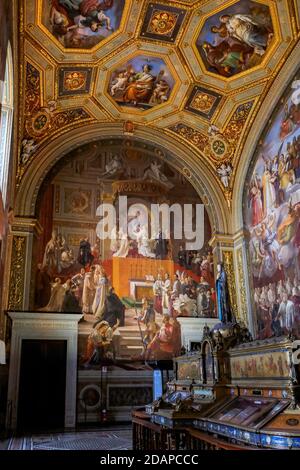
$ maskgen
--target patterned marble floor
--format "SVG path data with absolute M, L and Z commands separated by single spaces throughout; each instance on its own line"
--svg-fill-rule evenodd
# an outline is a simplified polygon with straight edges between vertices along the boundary
M 45 434 L 35 434 L 22 437 L 14 437 L 9 440 L 8 450 L 66 450 L 132 450 L 132 432 L 130 427 L 123 427 L 123 428 L 89 431 L 85 431 Z

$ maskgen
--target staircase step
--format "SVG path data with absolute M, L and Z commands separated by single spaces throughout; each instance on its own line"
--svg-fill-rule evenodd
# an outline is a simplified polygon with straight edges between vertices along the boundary
M 120 352 L 120 356 L 123 357 L 127 358 L 133 356 L 140 354 L 143 352 L 143 348 L 134 347 L 136 348 L 121 349 Z
M 118 329 L 118 332 L 121 337 L 132 338 L 132 337 L 135 338 L 139 337 L 140 339 L 140 332 L 139 330 L 133 331 L 120 331 L 120 329 Z M 142 329 L 142 333 L 146 332 L 144 331 L 146 330 Z
M 139 336 L 121 336 L 121 340 L 128 341 L 136 341 L 140 342 L 141 340 L 141 335 L 137 335 Z

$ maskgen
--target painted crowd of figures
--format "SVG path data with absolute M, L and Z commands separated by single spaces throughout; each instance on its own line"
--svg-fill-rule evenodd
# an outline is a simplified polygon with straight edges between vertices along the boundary
M 36 307 L 48 311 L 72 311 L 70 308 L 81 309 L 84 314 L 93 314 L 100 319 L 103 313 L 104 305 L 109 286 L 108 279 L 101 264 L 101 257 L 98 245 L 91 246 L 87 237 L 81 240 L 76 260 L 73 251 L 69 249 L 64 238 L 54 230 L 51 239 L 46 245 L 43 263 L 38 265 L 36 281 Z M 178 261 L 180 269 L 175 275 L 172 281 L 167 273 L 164 280 L 159 273 L 154 283 L 154 304 L 158 313 L 168 313 L 172 318 L 174 309 L 179 315 L 211 317 L 216 316 L 216 303 L 214 287 L 213 262 L 211 253 L 201 255 L 200 252 L 186 252 L 180 248 L 178 255 Z M 126 251 L 123 239 L 115 248 L 117 256 L 129 255 L 129 246 L 132 251 L 136 250 L 136 255 L 164 260 L 168 255 L 168 242 L 161 237 L 157 237 L 155 253 L 151 253 L 148 243 L 137 244 L 135 248 L 130 245 L 126 237 Z M 191 275 L 182 269 L 191 269 L 194 273 L 196 278 L 200 277 L 200 281 L 196 282 Z M 69 294 L 69 310 L 65 310 L 66 306 L 64 302 L 66 292 Z M 74 303 L 70 302 L 72 294 Z M 54 281 L 51 287 L 52 278 Z M 115 244 L 119 240 L 114 240 Z
M 261 338 L 292 333 L 299 337 L 300 329 L 300 283 L 297 277 L 293 279 L 288 277 L 287 280 L 281 280 L 276 283 L 271 283 L 262 287 L 256 287 L 254 290 L 254 300 L 257 308 L 258 326 Z
M 205 277 L 201 276 L 199 282 L 195 281 L 192 276 L 184 272 L 178 271 L 171 280 L 168 273 L 163 274 L 158 274 L 153 286 L 154 301 L 153 302 L 154 308 L 157 313 L 166 314 L 172 317 L 181 316 L 216 317 L 216 298 L 215 289 L 209 283 Z
M 259 337 L 266 337 L 283 332 L 292 331 L 299 336 L 298 326 L 300 319 L 298 311 L 299 307 L 297 298 L 299 294 L 300 276 L 299 262 L 300 244 L 300 133 L 299 129 L 300 121 L 299 104 L 295 92 L 291 91 L 289 96 L 279 110 L 269 131 L 266 135 L 257 161 L 252 173 L 248 193 L 248 204 L 246 215 L 250 237 L 250 260 L 255 290 L 255 301 L 258 320 Z M 299 89 L 299 81 L 295 80 L 292 86 L 292 90 Z

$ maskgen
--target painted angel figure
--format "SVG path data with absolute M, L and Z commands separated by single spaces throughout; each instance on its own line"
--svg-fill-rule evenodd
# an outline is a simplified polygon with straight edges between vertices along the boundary
M 265 258 L 268 257 L 268 270 L 273 273 L 274 269 L 280 268 L 280 263 L 278 257 L 278 253 L 280 249 L 280 246 L 276 238 L 277 234 L 274 229 L 274 225 L 276 221 L 276 216 L 274 213 L 269 215 L 267 222 L 263 222 L 260 226 L 255 229 L 256 236 L 259 238 L 260 242 L 261 252 L 265 253 Z M 262 275 L 262 269 L 261 271 L 259 277 Z
M 210 136 L 215 136 L 220 133 L 220 131 L 218 127 L 213 124 L 212 124 L 209 126 L 208 133 Z
M 26 164 L 30 157 L 34 152 L 38 146 L 33 139 L 23 139 L 22 143 L 21 158 L 21 162 L 24 164 Z
M 217 170 L 217 172 L 220 177 L 222 183 L 225 188 L 228 188 L 230 183 L 230 179 L 232 174 L 232 168 L 230 164 L 227 164 L 227 166 L 223 163 Z
M 146 168 L 146 169 L 143 176 L 144 181 L 146 179 L 154 180 L 158 181 L 166 186 L 171 189 L 174 185 L 168 179 L 161 170 L 161 164 L 160 164 L 156 161 L 152 161 L 149 168 Z
M 123 91 L 125 90 L 128 83 L 128 75 L 126 72 L 122 71 L 120 71 L 115 79 L 113 80 L 110 92 L 111 94 L 111 96 L 113 96 L 119 91 Z
M 117 173 L 123 170 L 124 167 L 122 158 L 117 154 L 113 155 L 111 160 L 105 165 L 105 171 L 102 176 L 102 177 L 107 176 L 113 176 Z

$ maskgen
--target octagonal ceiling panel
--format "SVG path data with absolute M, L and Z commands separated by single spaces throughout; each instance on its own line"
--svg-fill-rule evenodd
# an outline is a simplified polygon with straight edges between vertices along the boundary
M 149 43 L 128 46 L 121 56 L 128 58 L 123 60 L 116 55 L 105 62 L 98 72 L 95 87 L 95 96 L 100 105 L 116 118 L 122 118 L 151 122 L 177 110 L 181 107 L 191 82 L 189 76 L 176 52 L 163 45 L 159 46 Z
M 290 44 L 293 40 L 293 30 L 288 11 L 288 0 L 283 0 L 276 3 L 270 0 L 231 0 L 225 1 L 220 5 L 219 0 L 212 0 L 202 5 L 200 9 L 195 9 L 180 43 L 180 47 L 192 73 L 196 81 L 223 91 L 236 90 L 240 88 L 268 78 L 288 49 Z
M 197 39 L 196 44 L 199 54 L 207 70 L 221 76 L 230 77 L 261 64 L 266 54 L 269 50 L 274 37 L 274 31 L 269 6 L 250 0 L 241 0 L 228 7 L 219 11 L 206 19 Z
M 139 55 L 122 64 L 112 71 L 110 75 L 110 79 L 107 92 L 119 106 L 132 107 L 139 110 L 148 110 L 160 104 L 165 104 L 169 99 L 175 85 L 175 81 L 169 68 L 163 59 L 159 57 L 154 57 L 143 55 Z
M 42 11 L 42 23 L 60 44 L 65 48 L 90 49 L 109 37 L 119 29 L 125 5 L 125 0 L 43 0 Z

